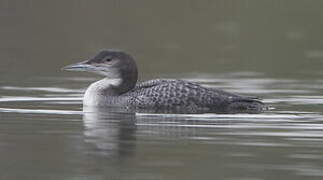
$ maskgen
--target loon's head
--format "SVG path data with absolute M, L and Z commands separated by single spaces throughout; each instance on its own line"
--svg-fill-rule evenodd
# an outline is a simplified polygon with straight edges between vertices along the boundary
M 120 50 L 116 50 L 108 49 L 106 50 L 102 50 L 96 55 L 88 60 L 84 61 L 74 64 L 63 67 L 63 70 L 78 71 L 83 71 L 92 72 L 103 75 L 109 78 L 121 79 L 124 78 L 129 77 L 129 75 L 134 76 L 137 78 L 137 67 L 135 62 L 133 58 L 128 54 Z
M 121 83 L 120 84 L 121 91 L 125 91 L 130 89 L 134 87 L 137 81 L 138 77 L 137 66 L 133 57 L 121 50 L 107 49 L 101 51 L 93 57 L 88 60 L 84 61 L 74 64 L 66 66 L 62 68 L 63 70 L 78 71 L 82 71 L 93 72 L 98 74 L 103 75 L 110 79 L 119 79 Z

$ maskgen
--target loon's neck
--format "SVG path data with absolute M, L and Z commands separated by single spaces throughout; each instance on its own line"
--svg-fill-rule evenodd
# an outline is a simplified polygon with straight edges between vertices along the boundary
M 105 78 L 103 79 L 98 81 L 91 84 L 87 89 L 84 95 L 83 102 L 84 105 L 89 106 L 101 106 L 106 101 L 108 97 L 112 96 L 116 96 L 117 94 L 115 91 L 114 86 L 116 87 L 120 85 L 122 82 L 122 80 L 120 79 L 111 79 Z
M 91 84 L 87 89 L 84 95 L 83 101 L 83 105 L 88 106 L 100 106 L 117 105 L 116 103 L 120 102 L 121 98 L 120 96 L 134 88 L 136 82 L 132 83 L 130 83 L 126 80 L 120 79 L 113 79 L 105 78 L 103 79 L 98 81 Z

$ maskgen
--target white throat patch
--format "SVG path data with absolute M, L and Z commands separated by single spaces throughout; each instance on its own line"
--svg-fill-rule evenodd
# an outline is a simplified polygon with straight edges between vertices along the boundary
M 106 83 L 111 85 L 116 86 L 120 85 L 122 81 L 121 79 L 106 79 Z
M 111 86 L 119 86 L 122 82 L 122 80 L 120 79 L 111 79 L 105 78 L 101 80 L 91 84 L 86 91 L 84 95 L 83 102 L 84 105 L 91 106 L 98 106 L 101 104 L 106 102 L 106 98 L 108 98 L 101 92 L 108 91 Z

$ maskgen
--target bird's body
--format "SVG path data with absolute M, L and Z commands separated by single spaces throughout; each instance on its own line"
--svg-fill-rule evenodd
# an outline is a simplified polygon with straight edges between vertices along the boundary
M 202 113 L 209 112 L 222 113 L 251 112 L 249 113 L 261 112 L 264 104 L 258 100 L 247 97 L 240 96 L 220 90 L 208 88 L 192 82 L 181 80 L 171 80 L 155 79 L 157 80 L 152 80 L 141 83 L 129 92 L 124 94 L 124 96 L 132 97 L 129 103 L 131 106 L 143 109 L 154 109 L 171 112 L 173 111 L 178 112 Z
M 91 71 L 103 74 L 107 77 L 90 85 L 85 93 L 83 103 L 86 106 L 117 106 L 140 110 L 147 110 L 157 112 L 170 112 L 193 113 L 257 113 L 261 112 L 265 109 L 265 105 L 257 99 L 253 98 L 240 96 L 220 90 L 205 87 L 193 82 L 181 80 L 156 79 L 143 82 L 137 84 L 137 67 L 132 57 L 122 51 L 106 50 L 101 52 L 92 59 L 88 61 L 65 67 L 69 70 L 84 70 Z M 108 56 L 108 61 L 105 60 Z

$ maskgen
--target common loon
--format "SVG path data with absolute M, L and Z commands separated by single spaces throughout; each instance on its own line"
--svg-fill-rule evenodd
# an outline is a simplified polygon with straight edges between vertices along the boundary
M 91 84 L 87 89 L 84 95 L 83 102 L 83 106 L 91 106 L 100 107 L 113 106 L 124 107 L 134 109 L 143 109 L 170 112 L 197 113 L 259 113 L 265 110 L 265 104 L 256 98 L 239 96 L 235 94 L 211 88 L 204 87 L 196 83 L 183 80 L 156 79 L 143 82 L 137 84 L 138 76 L 137 66 L 133 57 L 125 52 L 121 50 L 106 49 L 101 51 L 96 55 L 88 60 L 64 67 L 63 70 L 83 71 L 92 72 L 105 76 L 105 78 Z

